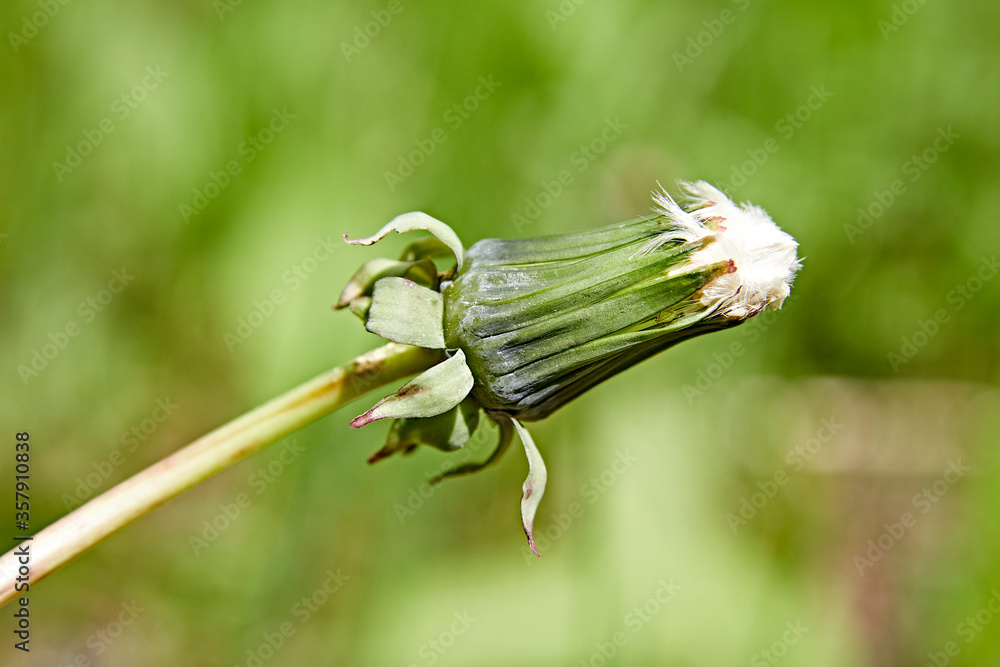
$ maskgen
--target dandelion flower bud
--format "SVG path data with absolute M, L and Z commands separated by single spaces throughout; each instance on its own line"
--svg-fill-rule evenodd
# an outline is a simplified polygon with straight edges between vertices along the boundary
M 500 441 L 493 456 L 481 464 L 463 466 L 450 474 L 466 474 L 491 463 L 506 449 L 516 429 L 530 462 L 522 500 L 522 520 L 533 550 L 532 523 L 548 477 L 541 456 L 521 422 L 541 419 L 600 382 L 663 350 L 692 337 L 738 325 L 766 308 L 780 308 L 800 267 L 795 240 L 776 225 L 763 209 L 746 203 L 737 205 L 715 187 L 702 181 L 680 184 L 687 196 L 683 207 L 664 190 L 654 194 L 653 215 L 589 231 L 522 240 L 484 239 L 465 250 L 452 228 L 420 212 L 401 215 L 371 237 L 348 242 L 370 246 L 392 231 L 429 230 L 436 238 L 411 244 L 398 260 L 371 260 L 355 274 L 338 303 L 361 316 L 370 331 L 395 342 L 441 350 L 442 361 L 351 422 L 356 428 L 386 417 L 396 419 L 385 447 L 370 460 L 427 444 L 449 451 L 462 447 L 480 424 L 490 420 L 500 427 Z M 443 274 L 437 274 L 431 258 L 453 253 L 457 265 Z
M 766 307 L 781 307 L 798 266 L 795 239 L 779 229 L 762 209 L 747 204 L 736 206 L 720 191 L 706 183 L 681 183 L 691 199 L 683 209 L 664 191 L 654 194 L 655 215 L 583 233 L 524 240 L 482 240 L 471 247 L 455 280 L 444 289 L 444 325 L 448 348 L 462 349 L 477 381 L 472 393 L 483 406 L 523 420 L 539 420 L 589 388 L 649 356 L 688 338 L 738 324 Z

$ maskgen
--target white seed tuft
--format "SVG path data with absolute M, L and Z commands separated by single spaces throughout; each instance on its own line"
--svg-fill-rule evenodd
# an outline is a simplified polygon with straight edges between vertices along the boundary
M 721 191 L 704 181 L 690 182 L 680 181 L 680 185 L 687 195 L 686 207 L 679 206 L 666 191 L 654 192 L 655 211 L 671 220 L 675 227 L 652 240 L 641 252 L 646 253 L 669 241 L 691 242 L 714 237 L 706 246 L 692 255 L 685 264 L 674 270 L 674 274 L 728 261 L 733 263 L 736 270 L 713 279 L 697 296 L 702 305 L 725 317 L 740 319 L 751 316 L 766 307 L 779 308 L 790 293 L 791 284 L 801 265 L 797 257 L 798 244 L 793 237 L 780 229 L 763 209 L 745 202 L 737 206 Z

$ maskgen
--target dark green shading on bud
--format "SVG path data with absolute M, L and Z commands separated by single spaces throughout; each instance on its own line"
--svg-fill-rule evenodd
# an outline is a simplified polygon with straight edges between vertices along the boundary
M 665 231 L 662 219 L 642 219 L 589 232 L 515 241 L 489 239 L 478 242 L 467 252 L 465 267 L 444 290 L 446 346 L 463 350 L 476 381 L 473 394 L 487 410 L 501 411 L 522 420 L 538 420 L 600 382 L 655 353 L 693 336 L 738 324 L 738 320 L 710 320 L 711 313 L 690 298 L 718 276 L 734 270 L 730 261 L 685 271 L 683 264 L 709 240 L 696 243 L 668 242 L 644 253 L 651 240 Z

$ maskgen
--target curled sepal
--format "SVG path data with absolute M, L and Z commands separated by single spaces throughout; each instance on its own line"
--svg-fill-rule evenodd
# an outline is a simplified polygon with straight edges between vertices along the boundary
M 523 484 L 523 494 L 521 502 L 521 513 L 523 527 L 528 539 L 530 548 L 537 556 L 541 557 L 536 548 L 533 537 L 533 524 L 537 509 L 544 494 L 547 478 L 547 471 L 543 460 L 530 434 L 517 419 L 511 419 L 525 450 L 529 465 L 529 473 Z
M 443 326 L 443 299 L 441 294 L 404 278 L 388 277 L 380 280 L 376 283 L 365 326 L 368 331 L 393 342 L 434 349 L 445 349 Z
M 487 414 L 488 419 L 499 427 L 499 441 L 494 451 L 484 462 L 474 462 L 461 465 L 449 470 L 430 480 L 430 484 L 436 484 L 447 478 L 471 474 L 479 471 L 495 463 L 509 447 L 513 434 L 513 428 L 510 420 L 506 419 L 495 421 Z
M 396 217 L 371 237 L 357 239 L 350 239 L 345 235 L 345 241 L 350 244 L 361 245 L 372 245 L 386 236 L 389 232 L 394 231 L 401 233 L 418 230 L 428 231 L 447 246 L 455 256 L 458 268 L 460 269 L 464 260 L 464 248 L 457 234 L 446 224 L 422 212 L 409 212 Z
M 457 406 L 439 415 L 427 418 L 399 419 L 393 422 L 384 446 L 368 459 L 368 463 L 374 463 L 399 451 L 410 452 L 419 445 L 428 445 L 446 452 L 457 450 L 464 446 L 478 426 L 480 409 L 477 403 L 468 397 Z
M 380 401 L 368 411 L 354 419 L 349 425 L 354 428 L 360 428 L 374 421 L 387 418 L 419 418 L 430 417 L 441 414 L 457 406 L 470 392 L 474 382 L 472 374 L 467 365 L 464 353 L 459 349 L 452 357 L 436 365 L 419 375 L 396 392 Z
M 357 300 L 372 295 L 376 282 L 382 278 L 392 276 L 406 278 L 418 284 L 434 289 L 439 285 L 435 266 L 430 259 L 423 259 L 419 261 L 400 261 L 383 258 L 374 258 L 364 263 L 352 277 L 341 294 L 334 308 L 341 309 L 350 306 Z

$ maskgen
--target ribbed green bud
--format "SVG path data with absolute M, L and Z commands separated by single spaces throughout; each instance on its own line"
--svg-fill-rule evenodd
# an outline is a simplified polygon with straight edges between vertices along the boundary
M 600 382 L 659 351 L 688 338 L 737 324 L 742 320 L 718 318 L 691 298 L 714 279 L 735 269 L 730 260 L 695 268 L 690 266 L 690 256 L 712 241 L 708 238 L 689 243 L 674 240 L 644 252 L 665 229 L 667 221 L 659 215 L 582 233 L 523 240 L 483 239 L 468 250 L 464 267 L 444 291 L 444 330 L 447 347 L 462 349 L 476 382 L 472 394 L 486 409 L 503 412 L 522 420 L 538 420 Z
M 400 215 L 373 236 L 348 242 L 371 246 L 391 232 L 430 231 L 434 238 L 411 243 L 398 259 L 373 259 L 364 264 L 347 285 L 336 307 L 348 307 L 364 321 L 367 330 L 394 342 L 440 350 L 441 361 L 352 421 L 356 429 L 382 419 L 395 419 L 386 444 L 370 461 L 425 444 L 448 452 L 464 447 L 478 427 L 493 421 L 499 438 L 495 453 L 483 462 L 458 466 L 441 477 L 472 473 L 497 460 L 517 433 L 530 463 L 521 503 L 522 522 L 533 550 L 532 524 L 548 478 L 542 457 L 521 421 L 539 420 L 602 381 L 683 340 L 740 324 L 766 307 L 780 307 L 799 267 L 794 239 L 780 230 L 760 207 L 735 204 L 713 186 L 700 182 L 681 184 L 689 198 L 683 209 L 666 192 L 653 194 L 657 206 L 651 216 L 586 232 L 522 240 L 485 239 L 466 251 L 453 229 L 420 212 Z M 453 254 L 456 266 L 439 275 L 432 258 Z

